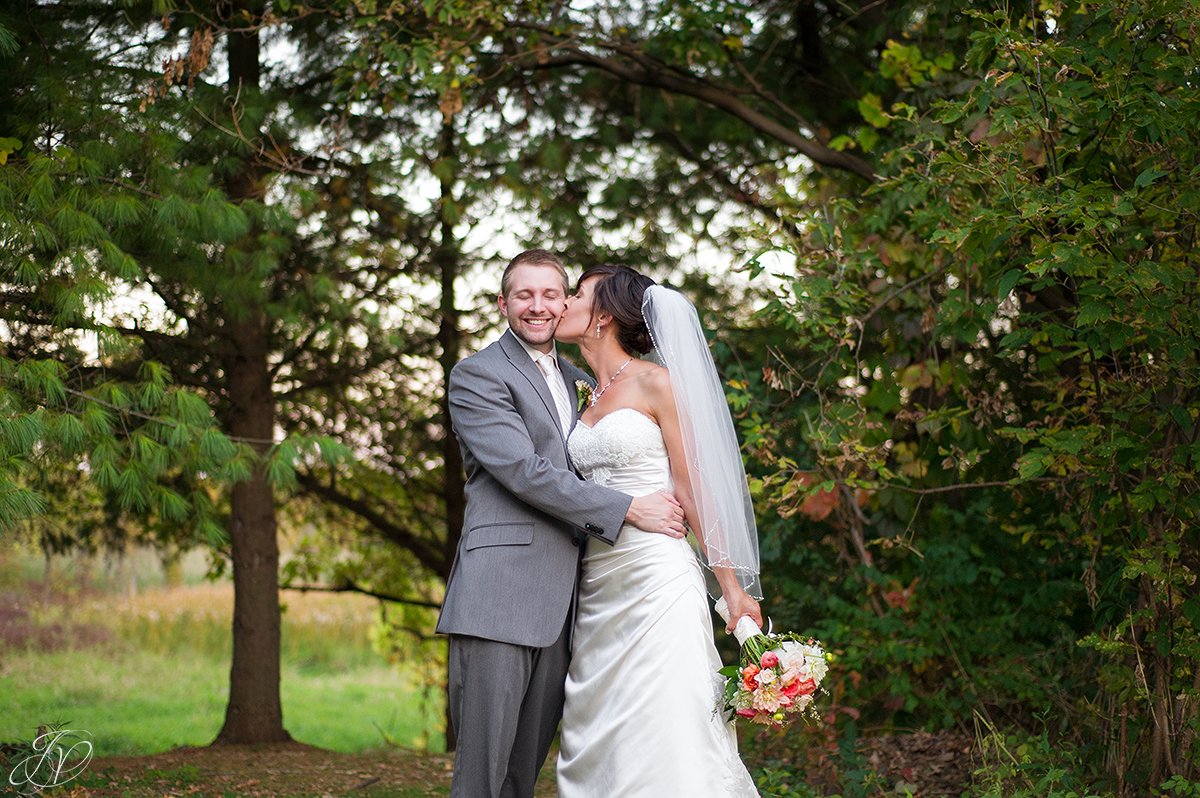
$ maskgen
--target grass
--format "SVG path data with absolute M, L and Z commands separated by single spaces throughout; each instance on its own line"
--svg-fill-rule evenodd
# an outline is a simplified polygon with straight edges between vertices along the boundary
M 281 687 L 285 726 L 301 745 L 208 747 L 222 725 L 228 689 L 232 589 L 228 583 L 202 581 L 195 572 L 170 586 L 158 573 L 153 558 L 112 564 L 79 558 L 52 561 L 50 588 L 41 583 L 46 572 L 38 558 L 17 555 L 0 544 L 0 732 L 0 742 L 29 743 L 39 724 L 62 723 L 91 733 L 96 758 L 86 772 L 66 786 L 45 791 L 47 798 L 153 798 L 168 795 L 304 798 L 333 795 L 412 798 L 447 795 L 453 758 L 440 752 L 442 705 L 420 685 L 441 678 L 442 663 L 426 650 L 409 652 L 407 663 L 388 662 L 374 602 L 358 595 L 284 594 Z M 866 760 L 864 753 L 839 761 L 832 730 L 744 737 L 744 753 L 765 797 L 813 798 L 841 786 L 845 795 L 899 798 L 904 792 L 880 775 L 847 780 Z M 947 738 L 924 743 L 937 757 L 900 756 L 924 780 L 920 764 L 928 759 L 930 779 L 946 768 L 941 756 L 951 741 Z M 552 756 L 543 771 L 536 795 L 549 798 L 555 794 Z M 901 750 L 894 742 L 876 747 L 885 754 Z
M 154 587 L 128 595 L 61 565 L 50 589 L 27 580 L 36 569 L 10 552 L 0 560 L 0 603 L 15 607 L 0 617 L 0 695 L 6 696 L 0 717 L 0 741 L 31 741 L 39 724 L 63 722 L 92 734 L 97 756 L 158 753 L 183 745 L 206 745 L 221 728 L 228 694 L 232 589 L 228 582 Z M 396 666 L 375 650 L 376 604 L 361 596 L 285 593 L 282 638 L 281 690 L 285 727 L 300 742 L 336 751 L 357 753 L 393 744 L 431 751 L 441 746 L 441 703 L 419 684 L 417 666 Z
M 9 653 L 0 671 L 0 693 L 6 696 L 5 711 L 0 718 L 0 739 L 12 741 L 31 740 L 39 723 L 63 723 L 92 733 L 98 756 L 156 753 L 184 745 L 205 745 L 213 740 L 222 723 L 228 694 L 228 662 L 216 658 L 192 655 L 171 658 L 144 651 L 107 648 L 78 651 Z M 332 750 L 350 752 L 382 747 L 389 739 L 407 747 L 426 748 L 440 707 L 423 708 L 416 689 L 386 663 L 336 673 L 318 672 L 288 663 L 282 667 L 282 697 L 285 725 L 297 741 Z

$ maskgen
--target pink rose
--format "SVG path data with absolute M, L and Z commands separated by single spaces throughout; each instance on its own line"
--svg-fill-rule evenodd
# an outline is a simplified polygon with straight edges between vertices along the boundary
M 741 717 L 748 718 L 754 718 L 757 714 L 754 709 L 746 708 L 736 710 L 736 714 Z
M 815 680 L 811 678 L 798 683 L 798 693 L 802 695 L 810 695 L 816 692 L 817 686 Z
M 767 651 L 762 656 L 760 662 L 762 668 L 773 668 L 779 664 L 779 656 L 772 651 Z

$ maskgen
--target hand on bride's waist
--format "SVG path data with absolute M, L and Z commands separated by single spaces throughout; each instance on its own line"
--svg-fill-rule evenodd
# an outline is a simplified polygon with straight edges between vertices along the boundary
M 658 491 L 647 495 L 634 497 L 626 514 L 625 521 L 644 531 L 663 534 L 673 538 L 683 538 L 686 534 L 683 508 L 674 496 L 664 491 Z

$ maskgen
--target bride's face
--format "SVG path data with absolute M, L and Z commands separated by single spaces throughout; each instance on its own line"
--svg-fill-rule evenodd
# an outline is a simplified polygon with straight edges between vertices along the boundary
M 580 284 L 577 292 L 566 299 L 566 306 L 555 334 L 556 340 L 566 343 L 577 343 L 586 338 L 594 323 L 593 318 L 592 292 L 600 277 L 593 277 L 585 280 Z

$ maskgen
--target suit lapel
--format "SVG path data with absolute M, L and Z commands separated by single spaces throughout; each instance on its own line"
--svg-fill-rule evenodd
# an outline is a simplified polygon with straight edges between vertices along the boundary
M 548 385 L 540 370 L 512 332 L 508 329 L 500 339 L 500 344 L 508 359 L 519 372 L 525 377 L 542 401 L 553 425 L 563 443 L 565 449 L 566 441 L 563 434 L 556 407 Z

